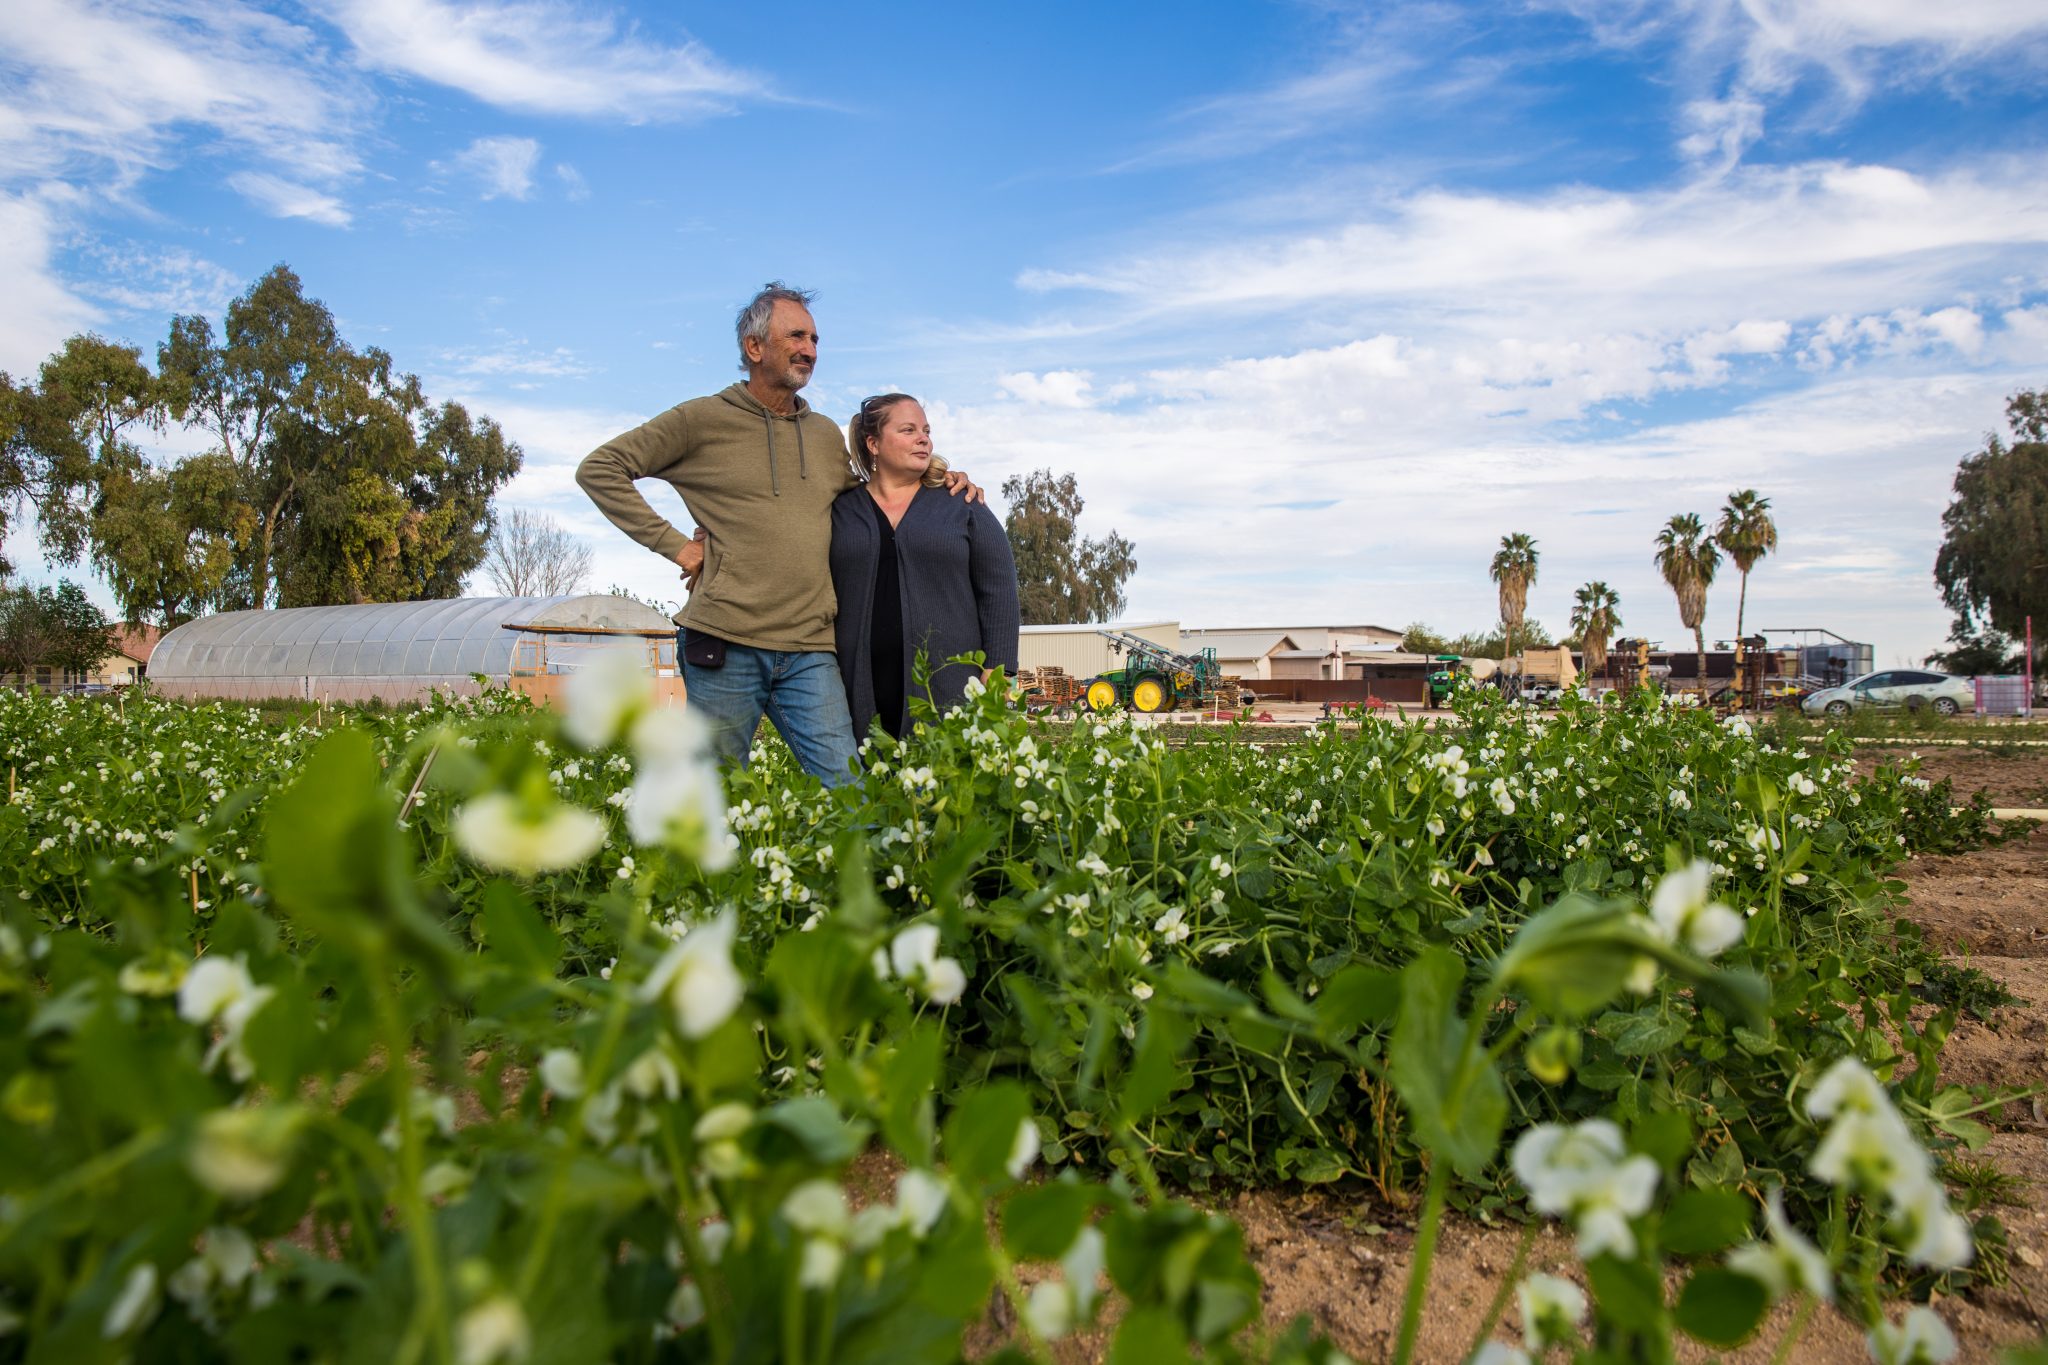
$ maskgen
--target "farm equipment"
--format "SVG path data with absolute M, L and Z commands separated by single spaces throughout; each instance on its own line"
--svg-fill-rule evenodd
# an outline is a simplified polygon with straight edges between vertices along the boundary
M 1084 698 L 1085 688 L 1082 682 L 1057 665 L 1047 665 L 1020 674 L 1019 682 L 1027 706 L 1057 711 L 1072 710 Z
M 1461 679 L 1469 677 L 1461 656 L 1454 654 L 1441 654 L 1434 656 L 1432 668 L 1428 678 L 1429 706 L 1437 708 L 1447 706 Z
M 1125 668 L 1103 672 L 1086 684 L 1085 701 L 1092 710 L 1105 711 L 1120 706 L 1146 714 L 1185 708 L 1215 707 L 1221 698 L 1234 707 L 1240 699 L 1234 686 L 1227 693 L 1214 648 L 1205 648 L 1193 653 L 1177 652 L 1132 633 L 1103 629 L 1096 632 L 1111 642 L 1111 648 L 1128 659 Z

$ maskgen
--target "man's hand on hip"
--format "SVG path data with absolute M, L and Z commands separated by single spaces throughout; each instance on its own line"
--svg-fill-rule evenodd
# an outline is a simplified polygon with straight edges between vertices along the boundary
M 946 476 L 946 486 L 950 494 L 958 496 L 964 493 L 969 502 L 986 502 L 985 491 L 978 485 L 974 484 L 968 475 L 958 469 L 948 469 Z
M 682 577 L 687 590 L 694 591 L 704 563 L 708 533 L 700 526 L 695 530 L 691 539 L 677 553 L 675 561 L 683 571 Z

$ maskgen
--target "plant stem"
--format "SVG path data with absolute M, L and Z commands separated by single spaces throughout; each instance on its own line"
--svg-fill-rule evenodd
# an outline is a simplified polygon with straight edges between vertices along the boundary
M 1772 1357 L 1771 1365 L 1787 1365 L 1791 1357 L 1792 1350 L 1804 1331 L 1814 1313 L 1817 1301 L 1812 1295 L 1802 1293 L 1800 1305 Z
M 369 978 L 379 984 L 374 992 L 383 1030 L 387 1073 L 394 1090 L 394 1110 L 399 1139 L 397 1203 L 402 1211 L 419 1302 L 396 1357 L 400 1365 L 410 1365 L 422 1348 L 422 1332 L 431 1341 L 436 1359 L 445 1362 L 452 1358 L 446 1298 L 437 1236 L 431 1212 L 420 1190 L 423 1162 L 419 1135 L 413 1121 L 413 1079 L 410 1049 L 412 1038 L 393 997 L 397 973 L 380 961 Z
M 1429 1275 L 1446 1200 L 1449 1181 L 1449 1163 L 1440 1154 L 1432 1154 L 1423 1212 L 1412 1257 L 1405 1297 L 1400 1333 L 1395 1356 L 1395 1365 L 1410 1365 L 1427 1293 Z
M 1529 1253 L 1539 1229 L 1539 1224 L 1532 1220 L 1525 1228 L 1506 1276 L 1502 1280 L 1482 1322 L 1465 1354 L 1468 1359 L 1477 1353 L 1489 1337 L 1502 1316 L 1507 1302 L 1519 1281 Z

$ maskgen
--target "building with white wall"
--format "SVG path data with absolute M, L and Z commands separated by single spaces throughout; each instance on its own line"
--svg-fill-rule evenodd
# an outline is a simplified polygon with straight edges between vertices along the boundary
M 1089 677 L 1126 666 L 1124 657 L 1113 652 L 1110 641 L 1096 632 L 1106 629 L 1132 633 L 1177 653 L 1183 649 L 1179 623 L 1175 621 L 1130 622 L 1028 625 L 1020 629 L 1019 650 L 1020 671 L 1055 666 L 1075 677 Z

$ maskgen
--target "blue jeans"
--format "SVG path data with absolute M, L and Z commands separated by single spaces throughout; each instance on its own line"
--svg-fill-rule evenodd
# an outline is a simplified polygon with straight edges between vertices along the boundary
M 804 769 L 832 788 L 855 781 L 853 766 L 857 751 L 841 676 L 834 653 L 766 650 L 730 643 L 723 668 L 711 669 L 684 665 L 687 705 L 712 724 L 714 754 L 744 767 L 761 718 L 765 712 Z

